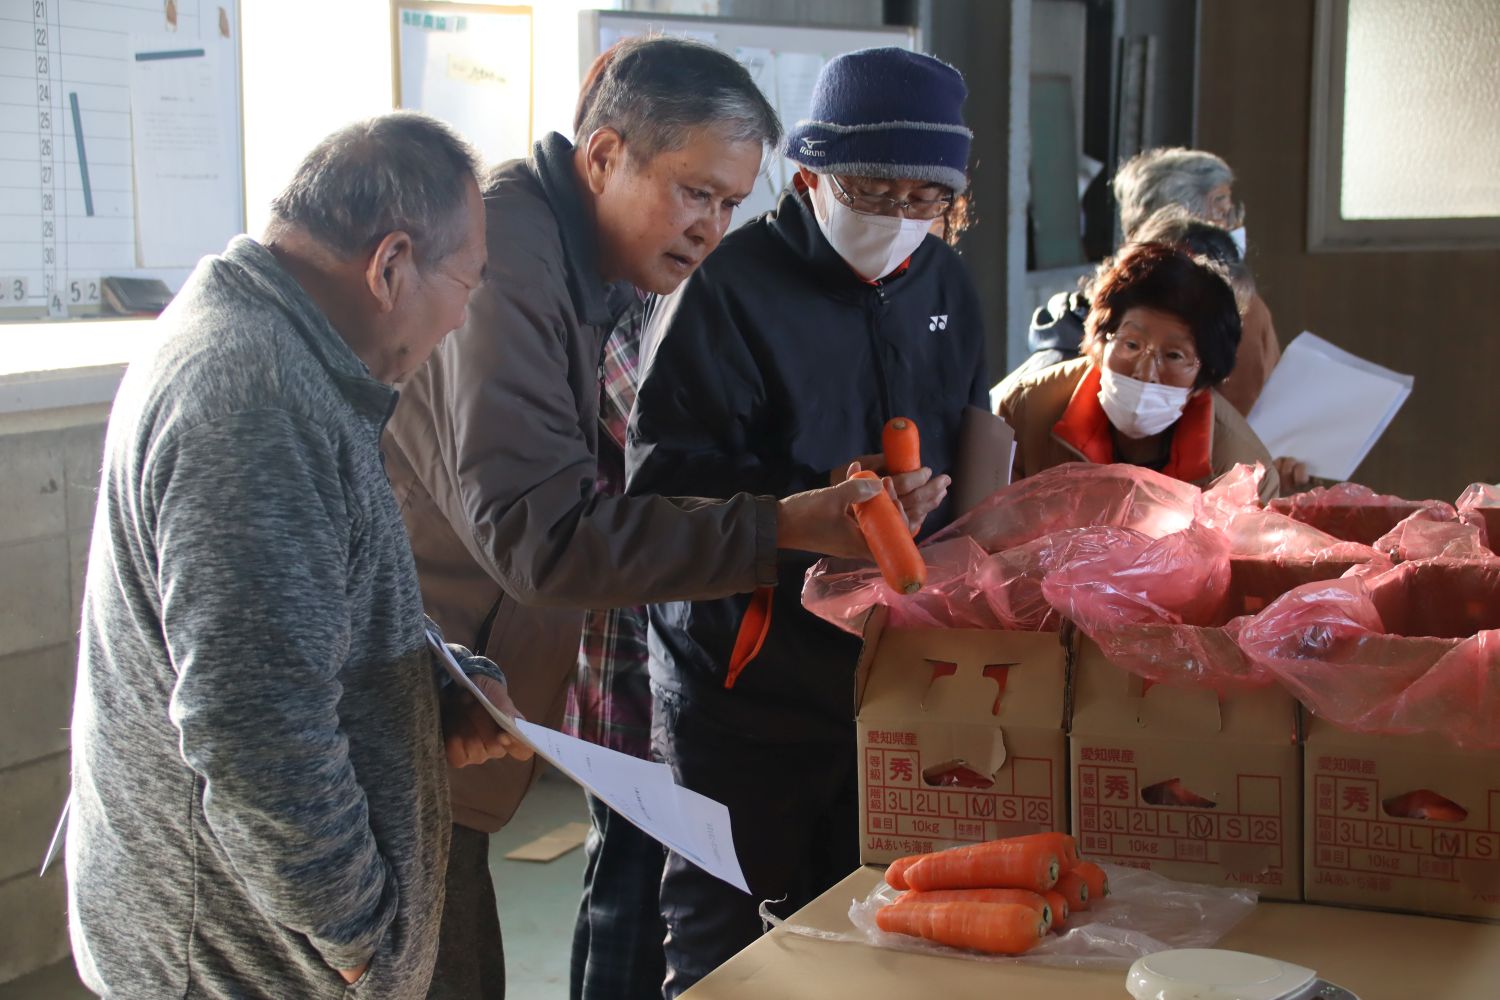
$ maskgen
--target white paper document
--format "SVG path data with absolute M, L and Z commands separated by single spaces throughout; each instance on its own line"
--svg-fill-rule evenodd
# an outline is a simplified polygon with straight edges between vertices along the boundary
M 729 812 L 723 804 L 677 784 L 668 765 L 644 760 L 583 741 L 521 719 L 512 719 L 490 703 L 465 673 L 441 639 L 429 631 L 429 643 L 455 681 L 479 699 L 500 727 L 535 750 L 538 755 L 648 834 L 704 870 L 745 892 L 750 892 L 734 849 Z
M 1247 420 L 1274 457 L 1290 457 L 1306 463 L 1311 476 L 1342 481 L 1350 478 L 1412 392 L 1414 379 L 1360 358 L 1306 331 L 1292 342 L 1273 371 Z
M 221 249 L 242 227 L 242 207 L 224 193 L 233 186 L 237 172 L 233 119 L 224 117 L 225 96 L 234 97 L 233 64 L 219 39 L 192 40 L 170 37 L 132 39 L 129 78 L 138 267 L 192 267 L 202 255 Z

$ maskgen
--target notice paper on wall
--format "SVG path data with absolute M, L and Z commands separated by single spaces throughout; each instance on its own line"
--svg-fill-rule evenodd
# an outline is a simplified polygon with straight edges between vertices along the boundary
M 216 252 L 242 229 L 242 205 L 227 196 L 238 170 L 235 137 L 230 134 L 235 118 L 224 109 L 236 99 L 232 63 L 225 51 L 227 41 L 211 36 L 201 40 L 170 37 L 132 38 L 129 66 L 131 149 L 135 191 L 137 265 L 143 267 L 191 267 L 206 253 Z
M 668 765 L 636 758 L 507 715 L 494 706 L 466 675 L 444 642 L 430 630 L 427 637 L 434 652 L 452 677 L 482 703 L 503 730 L 532 748 L 538 755 L 659 842 L 711 874 L 744 891 L 750 892 L 735 852 L 727 806 L 677 784 Z
M 1366 361 L 1306 331 L 1288 346 L 1247 419 L 1273 457 L 1291 457 L 1305 463 L 1312 476 L 1340 481 L 1349 480 L 1413 390 L 1414 378 Z

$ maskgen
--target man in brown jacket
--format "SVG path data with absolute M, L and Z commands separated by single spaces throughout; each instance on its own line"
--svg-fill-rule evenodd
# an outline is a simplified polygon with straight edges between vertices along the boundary
M 781 134 L 774 112 L 743 68 L 719 51 L 680 38 L 627 39 L 598 81 L 576 147 L 554 132 L 537 143 L 532 158 L 496 166 L 485 183 L 490 275 L 470 302 L 468 320 L 406 384 L 388 435 L 389 470 L 410 533 L 427 608 L 450 638 L 482 651 L 505 668 L 515 704 L 529 719 L 557 725 L 576 660 L 584 609 L 728 595 L 775 584 L 778 547 L 858 556 L 866 553 L 847 507 L 876 491 L 860 479 L 786 498 L 740 495 L 724 500 L 597 496 L 598 366 L 611 318 L 605 292 L 619 280 L 653 293 L 671 292 L 719 244 L 736 206 L 752 188 L 764 148 Z M 488 865 L 488 835 L 507 822 L 533 777 L 534 765 L 503 761 L 452 774 L 455 823 L 434 998 L 503 996 L 500 935 Z M 942 501 L 935 483 L 902 497 L 915 520 Z

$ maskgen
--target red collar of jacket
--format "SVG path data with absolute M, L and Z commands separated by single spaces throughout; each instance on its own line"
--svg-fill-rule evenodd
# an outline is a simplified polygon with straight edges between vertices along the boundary
M 1054 425 L 1053 432 L 1057 438 L 1074 449 L 1092 464 L 1108 464 L 1116 461 L 1111 424 L 1098 397 L 1102 376 L 1097 364 L 1090 366 L 1081 378 L 1061 419 Z M 1211 455 L 1213 426 L 1213 409 L 1212 392 L 1199 392 L 1190 398 L 1182 415 L 1174 426 L 1169 458 L 1163 474 L 1184 482 L 1198 482 L 1212 477 Z

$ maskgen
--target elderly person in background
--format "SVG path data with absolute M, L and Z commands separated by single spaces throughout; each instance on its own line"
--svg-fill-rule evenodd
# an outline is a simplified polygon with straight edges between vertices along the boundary
M 1225 161 L 1210 152 L 1175 147 L 1152 149 L 1133 157 L 1119 168 L 1112 185 L 1119 207 L 1124 240 L 1128 243 L 1145 241 L 1139 230 L 1158 211 L 1175 205 L 1193 217 L 1229 230 L 1243 262 L 1246 252 L 1243 206 L 1232 197 L 1233 172 Z M 1248 414 L 1281 354 L 1270 313 L 1262 299 L 1253 292 L 1244 308 L 1243 332 L 1233 374 L 1219 391 L 1243 416 Z
M 998 401 L 997 412 L 1017 431 L 1016 479 L 1071 461 L 1128 462 L 1204 487 L 1239 463 L 1261 463 L 1267 470 L 1261 485 L 1262 500 L 1277 496 L 1280 482 L 1268 452 L 1236 409 L 1215 390 L 1233 370 L 1240 333 L 1240 320 L 1233 291 L 1217 268 L 1177 247 L 1160 243 L 1129 244 L 1102 267 L 1087 320 L 1082 356 L 1012 383 Z
M 404 111 L 348 126 L 313 149 L 281 196 L 261 243 L 244 236 L 200 263 L 160 320 L 156 348 L 129 368 L 111 414 L 85 594 L 73 723 L 72 814 L 67 840 L 69 912 L 74 957 L 85 985 L 107 997 L 300 998 L 347 996 L 406 1000 L 426 993 L 438 947 L 438 911 L 450 838 L 441 717 L 448 727 L 448 761 L 458 766 L 504 753 L 510 745 L 468 695 L 456 693 L 430 654 L 412 554 L 380 457 L 380 432 L 397 398 L 392 384 L 412 371 L 462 318 L 486 267 L 485 225 L 472 150 L 438 121 Z M 514 708 L 493 665 L 459 652 L 489 697 L 507 711 Z
M 1251 284 L 1250 295 L 1241 304 L 1243 332 L 1233 373 L 1218 390 L 1243 416 L 1249 414 L 1282 354 L 1270 312 L 1249 278 L 1244 206 L 1233 197 L 1234 174 L 1224 159 L 1206 151 L 1172 146 L 1145 151 L 1122 164 L 1111 183 L 1120 211 L 1122 232 L 1126 243 L 1146 240 L 1139 230 L 1155 214 L 1174 205 L 1195 218 L 1226 229 L 1237 246 L 1245 281 Z M 1306 466 L 1293 458 L 1279 457 L 1275 463 L 1288 490 L 1299 489 L 1309 484 Z

